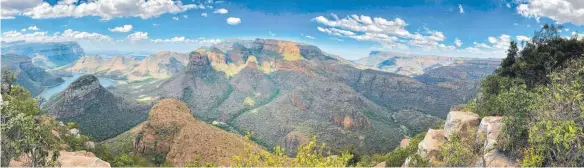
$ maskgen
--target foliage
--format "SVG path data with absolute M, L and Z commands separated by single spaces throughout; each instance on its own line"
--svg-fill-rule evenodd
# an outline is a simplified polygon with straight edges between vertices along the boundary
M 409 139 L 409 145 L 405 148 L 398 147 L 387 155 L 386 166 L 394 167 L 398 167 L 402 165 L 408 157 L 411 157 L 416 154 L 418 148 L 417 144 L 418 144 L 422 141 L 426 134 L 425 132 L 417 135 Z
M 195 160 L 194 162 L 185 164 L 184 167 L 217 167 L 220 166 L 213 163 L 206 162 L 202 162 L 199 155 L 197 155 L 195 156 Z
M 441 148 L 441 152 L 439 156 L 443 162 L 444 166 L 451 167 L 459 167 L 470 166 L 467 164 L 471 163 L 477 154 L 475 149 L 479 149 L 471 139 L 472 138 L 462 139 L 458 134 L 454 134 L 450 136 L 449 141 L 444 144 Z M 473 135 L 469 137 L 474 137 Z
M 72 151 L 85 150 L 85 143 L 90 140 L 88 139 L 90 138 L 85 135 L 75 135 L 65 134 L 62 138 L 64 142 L 64 143 L 68 145 Z
M 283 149 L 275 146 L 273 154 L 266 152 L 256 152 L 251 149 L 250 142 L 248 134 L 245 138 L 249 143 L 246 145 L 244 154 L 241 156 L 234 156 L 232 159 L 235 164 L 234 167 L 250 167 L 254 166 L 273 167 L 344 167 L 353 156 L 348 152 L 341 153 L 340 155 L 333 155 L 330 151 L 325 153 L 325 143 L 318 144 L 315 136 L 311 141 L 306 144 L 299 147 L 297 156 L 291 160 L 287 158 Z
M 113 160 L 112 165 L 114 167 L 146 167 L 153 166 L 149 161 L 141 157 L 136 155 L 132 155 L 124 153 L 118 156 L 119 157 L 114 158 L 114 162 Z
M 58 157 L 57 145 L 57 141 L 51 132 L 52 126 L 43 124 L 40 119 L 43 114 L 38 107 L 37 101 L 31 97 L 29 92 L 22 87 L 18 86 L 15 86 L 10 88 L 10 93 L 5 93 L 2 95 L 5 104 L 2 105 L 1 112 L 1 127 L 2 135 L 1 140 L 2 148 L 1 152 L 2 158 L 1 162 L 3 167 L 8 165 L 10 160 L 19 156 L 23 153 L 27 154 L 32 161 L 33 167 L 44 166 L 51 166 Z M 50 154 L 54 154 L 52 158 L 47 158 Z
M 559 36 L 560 26 L 550 25 L 544 25 L 525 46 L 521 51 L 517 52 L 516 46 L 512 43 L 508 51 L 508 57 L 502 62 L 502 66 L 482 83 L 480 96 L 467 105 L 483 116 L 490 115 L 504 115 L 504 126 L 498 141 L 497 148 L 509 155 L 520 160 L 521 166 L 532 167 L 563 166 L 579 166 L 584 165 L 584 105 L 584 41 L 575 38 L 567 39 Z

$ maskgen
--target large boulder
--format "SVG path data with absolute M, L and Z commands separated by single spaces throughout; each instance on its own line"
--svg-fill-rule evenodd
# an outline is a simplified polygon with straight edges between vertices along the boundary
M 480 120 L 480 116 L 478 114 L 470 112 L 456 111 L 451 111 L 447 116 L 446 122 L 444 128 L 444 135 L 449 139 L 451 135 L 456 134 L 464 138 L 468 138 L 470 133 L 471 133 L 475 132 L 476 128 L 479 124 Z
M 90 152 L 82 151 L 74 152 L 60 151 L 60 155 L 58 159 L 57 160 L 57 165 L 61 166 L 62 167 L 111 167 L 109 163 L 104 161 L 99 158 L 97 158 L 94 154 Z
M 429 129 L 426 135 L 422 141 L 418 144 L 418 149 L 417 153 L 423 158 L 427 159 L 433 162 L 439 161 L 437 157 L 440 153 L 441 147 L 447 140 L 444 134 L 444 130 L 441 130 Z
M 486 153 L 493 149 L 494 149 L 496 143 L 500 133 L 502 131 L 503 121 L 503 117 L 499 116 L 487 116 L 489 117 L 485 117 L 481 120 L 477 133 L 477 143 L 482 144 L 485 152 Z

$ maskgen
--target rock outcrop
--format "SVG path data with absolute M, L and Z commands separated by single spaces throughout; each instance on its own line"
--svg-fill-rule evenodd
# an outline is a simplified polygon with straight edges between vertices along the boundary
M 486 167 L 517 167 L 520 165 L 515 161 L 514 161 L 495 148 L 496 143 L 503 126 L 503 117 L 499 116 L 488 116 L 480 119 L 479 115 L 471 112 L 451 111 L 448 115 L 444 129 L 445 130 L 439 130 L 429 129 L 424 139 L 418 145 L 418 149 L 417 154 L 421 156 L 424 159 L 429 160 L 432 165 L 437 166 L 442 166 L 442 162 L 438 156 L 441 151 L 444 144 L 449 143 L 448 136 L 457 135 L 462 139 L 469 139 L 471 143 L 475 142 L 479 145 L 471 145 L 481 147 L 475 151 L 480 151 L 472 163 L 468 163 L 467 166 Z M 403 166 L 408 167 L 410 159 L 407 158 Z
M 127 77 L 129 81 L 136 80 L 141 80 L 151 78 L 159 79 L 166 78 L 170 77 L 182 71 L 185 67 L 189 61 L 189 56 L 186 54 L 166 51 L 162 51 L 153 54 L 149 56 L 142 60 L 138 66 L 132 70 L 130 74 Z
M 448 140 L 453 134 L 456 134 L 462 137 L 468 137 L 469 132 L 474 132 L 474 131 L 479 124 L 480 120 L 480 116 L 477 114 L 470 112 L 455 111 L 451 111 L 447 116 L 446 122 L 444 126 L 444 134 Z
M 92 152 L 80 151 L 73 152 L 63 151 L 59 151 L 59 156 L 56 161 L 56 166 L 63 167 L 111 167 L 110 163 L 106 162 L 95 156 Z M 10 161 L 9 167 L 28 167 L 32 166 L 32 160 L 28 156 L 23 154 L 14 160 Z

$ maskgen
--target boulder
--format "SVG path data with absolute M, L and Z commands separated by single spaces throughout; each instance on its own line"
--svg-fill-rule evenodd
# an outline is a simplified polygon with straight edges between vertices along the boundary
M 455 111 L 451 111 L 447 116 L 446 122 L 444 128 L 444 134 L 446 138 L 450 138 L 451 135 L 456 134 L 463 138 L 465 137 L 469 137 L 469 133 L 475 132 L 476 128 L 479 124 L 480 120 L 480 116 L 477 114 L 471 112 Z
M 475 166 L 478 167 L 518 167 L 520 166 L 517 162 L 512 160 L 497 150 L 495 150 L 486 154 L 482 157 L 479 157 L 477 161 Z
M 399 147 L 402 148 L 407 148 L 409 145 L 410 141 L 408 137 L 404 137 L 400 142 L 400 143 Z
M 95 147 L 95 143 L 92 141 L 88 141 L 84 143 L 85 148 L 90 149 L 94 149 Z
M 57 131 L 53 129 L 52 131 L 51 129 L 51 133 L 54 134 L 52 135 L 58 139 L 62 139 L 60 138 L 60 134 L 57 132 L 59 131 Z
M 477 131 L 477 143 L 482 144 L 485 152 L 486 153 L 493 149 L 494 149 L 495 146 L 500 133 L 502 131 L 503 121 L 503 117 L 499 116 L 487 116 L 489 117 L 484 117 L 481 121 L 479 127 Z
M 422 141 L 418 144 L 418 149 L 417 153 L 423 158 L 427 159 L 433 162 L 434 162 L 438 161 L 437 157 L 440 152 L 441 148 L 442 145 L 447 141 L 444 135 L 444 130 L 439 130 L 429 129 L 426 135 Z
M 78 135 L 79 133 L 79 129 L 75 128 L 69 130 L 69 134 L 74 135 Z
M 386 162 L 382 162 L 378 163 L 374 166 L 372 167 L 386 167 Z
M 99 158 L 97 158 L 94 154 L 90 152 L 82 151 L 74 152 L 60 151 L 60 155 L 58 159 L 57 160 L 57 164 L 62 167 L 111 167 L 109 163 L 104 161 Z

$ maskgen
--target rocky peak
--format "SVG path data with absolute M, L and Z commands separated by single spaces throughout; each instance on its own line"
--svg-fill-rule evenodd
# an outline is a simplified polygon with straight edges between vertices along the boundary
M 101 87 L 101 85 L 99 83 L 99 82 L 98 78 L 92 75 L 84 75 L 79 78 L 72 83 L 70 85 L 67 90 L 76 90 L 82 88 L 92 88 Z
M 206 53 L 196 52 L 198 51 L 194 51 L 190 53 L 190 55 L 189 62 L 186 69 L 187 69 L 187 72 L 196 73 L 204 73 L 212 71 L 213 69 L 210 62 L 209 58 Z
M 299 47 L 300 49 L 300 53 L 304 58 L 309 59 L 320 59 L 320 60 L 328 58 L 327 57 L 327 56 L 323 54 L 323 53 L 318 47 L 311 45 L 300 45 Z

